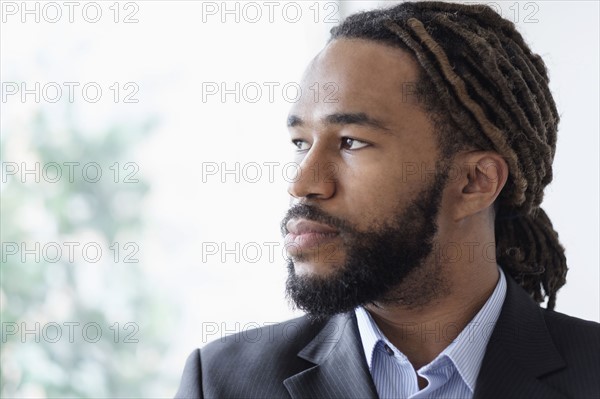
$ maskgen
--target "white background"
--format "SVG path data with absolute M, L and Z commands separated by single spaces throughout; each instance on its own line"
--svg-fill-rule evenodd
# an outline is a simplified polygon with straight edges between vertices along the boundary
M 154 132 L 131 148 L 131 161 L 140 165 L 140 174 L 151 183 L 150 193 L 141 205 L 147 227 L 138 239 L 140 263 L 160 295 L 167 297 L 178 309 L 177 321 L 167 328 L 173 346 L 161 360 L 170 382 L 159 395 L 172 395 L 185 359 L 190 350 L 224 334 L 279 321 L 300 314 L 291 310 L 284 298 L 285 270 L 278 224 L 289 205 L 283 167 L 292 157 L 284 121 L 291 104 L 279 88 L 289 82 L 298 82 L 305 66 L 326 42 L 328 30 L 336 24 L 323 21 L 333 10 L 333 22 L 349 12 L 391 2 L 345 2 L 340 8 L 333 2 L 318 3 L 318 23 L 314 22 L 313 2 L 301 3 L 303 19 L 293 24 L 281 12 L 284 3 L 275 9 L 273 22 L 264 14 L 256 24 L 244 19 L 239 2 L 239 23 L 233 15 L 205 15 L 201 2 L 183 1 L 137 1 L 137 24 L 112 23 L 109 4 L 101 2 L 105 17 L 95 25 L 87 22 L 76 12 L 74 23 L 20 22 L 19 16 L 8 16 L 1 30 L 2 81 L 59 81 L 99 82 L 106 88 L 113 82 L 136 82 L 139 88 L 137 105 L 102 101 L 92 104 L 76 99 L 74 116 L 89 136 L 116 122 L 155 118 L 160 122 Z M 567 250 L 569 269 L 567 285 L 559 292 L 557 310 L 586 319 L 599 321 L 599 221 L 598 80 L 599 61 L 598 2 L 554 1 L 534 2 L 535 8 L 512 2 L 497 2 L 505 17 L 515 21 L 532 49 L 543 57 L 550 71 L 551 85 L 561 116 L 553 183 L 547 188 L 544 206 Z M 50 108 L 49 104 L 8 100 L 2 103 L 2 133 L 9 144 L 19 142 L 20 129 L 37 109 Z M 231 94 L 222 102 L 218 95 L 202 98 L 202 84 L 225 84 L 229 88 L 253 82 L 264 88 L 261 99 L 254 104 L 242 95 L 238 103 Z M 262 248 L 262 255 L 255 263 L 232 255 L 202 255 L 208 242 L 230 249 L 249 244 Z M 201 168 L 223 162 L 230 169 L 239 162 L 241 178 L 237 183 L 234 174 L 203 176 Z M 243 166 L 251 162 L 263 165 L 262 176 L 255 184 L 243 179 Z M 277 82 L 274 101 L 269 101 L 265 82 Z M 269 180 L 264 162 L 276 162 L 273 182 Z M 65 116 L 52 110 L 56 126 L 62 126 Z M 20 160 L 19 146 L 15 144 L 9 160 Z M 534 10 L 536 23 L 523 23 L 523 18 Z M 100 287 L 89 294 L 101 298 L 108 293 Z M 268 258 L 269 245 L 274 245 L 274 260 Z M 255 177 L 255 169 L 245 171 Z M 233 10 L 236 2 L 227 2 Z M 255 259 L 255 252 L 245 253 Z

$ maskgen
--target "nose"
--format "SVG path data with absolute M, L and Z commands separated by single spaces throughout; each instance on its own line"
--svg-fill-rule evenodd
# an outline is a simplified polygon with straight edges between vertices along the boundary
M 336 163 L 327 158 L 323 148 L 319 149 L 315 144 L 308 152 L 302 161 L 298 166 L 296 177 L 289 183 L 288 192 L 291 196 L 297 199 L 305 198 L 308 199 L 320 199 L 322 200 L 330 198 L 335 194 L 337 181 L 337 174 L 338 168 Z

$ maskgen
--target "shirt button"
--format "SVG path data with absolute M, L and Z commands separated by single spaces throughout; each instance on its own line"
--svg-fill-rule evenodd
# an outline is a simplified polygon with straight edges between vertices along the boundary
M 385 343 L 384 348 L 388 355 L 393 356 L 394 354 L 393 350 L 386 344 Z

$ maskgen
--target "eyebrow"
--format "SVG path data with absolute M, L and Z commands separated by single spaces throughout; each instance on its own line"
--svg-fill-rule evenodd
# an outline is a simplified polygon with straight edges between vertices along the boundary
M 333 113 L 322 118 L 322 123 L 326 125 L 357 125 L 375 128 L 389 133 L 390 129 L 385 126 L 386 125 L 377 119 L 370 116 L 365 113 Z M 287 120 L 287 127 L 299 127 L 304 125 L 304 121 L 299 117 L 295 115 L 290 115 Z

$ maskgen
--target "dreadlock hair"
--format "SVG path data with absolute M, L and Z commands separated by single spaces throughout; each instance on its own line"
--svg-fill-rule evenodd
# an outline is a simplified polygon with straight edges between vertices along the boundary
M 418 85 L 422 105 L 434 122 L 441 152 L 447 157 L 464 148 L 491 150 L 503 156 L 509 166 L 509 179 L 495 203 L 495 229 L 497 262 L 539 303 L 548 298 L 547 309 L 554 309 L 557 290 L 565 284 L 567 268 L 564 250 L 547 215 L 539 206 L 542 201 L 544 188 L 552 179 L 552 164 L 555 152 L 559 116 L 548 85 L 549 80 L 545 64 L 539 55 L 532 52 L 512 22 L 504 19 L 488 6 L 423 1 L 402 3 L 391 8 L 360 12 L 349 17 L 331 31 L 330 41 L 339 38 L 357 38 L 375 41 L 408 51 L 414 56 L 421 68 Z

